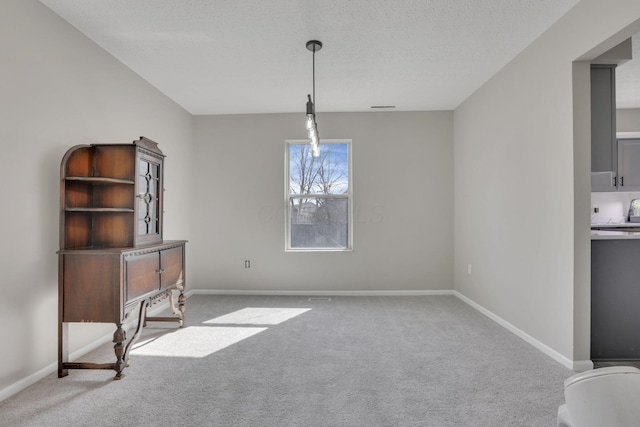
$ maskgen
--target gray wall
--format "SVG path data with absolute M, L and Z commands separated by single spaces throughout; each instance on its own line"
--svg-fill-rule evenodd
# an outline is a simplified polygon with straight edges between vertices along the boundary
M 640 17 L 640 2 L 633 0 L 607 2 L 583 0 L 457 109 L 454 116 L 455 202 L 455 254 L 454 267 L 455 289 L 535 339 L 559 360 L 568 363 L 589 359 L 588 329 L 589 251 L 589 135 L 588 98 L 588 80 L 581 73 L 589 68 L 583 67 L 575 81 L 572 63 L 592 50 L 591 57 L 604 52 L 638 30 L 629 26 Z M 574 90 L 582 94 L 575 99 L 581 103 L 574 112 Z M 467 274 L 467 264 L 473 264 L 472 275 Z
M 12 348 L 0 353 L 0 390 L 52 367 L 56 359 L 58 211 L 58 165 L 66 149 L 78 143 L 130 141 L 141 135 L 157 140 L 167 155 L 165 238 L 190 238 L 187 252 L 190 289 L 314 291 L 356 290 L 428 290 L 455 289 L 531 336 L 566 361 L 588 358 L 588 288 L 589 136 L 586 99 L 588 67 L 572 66 L 572 61 L 596 56 L 640 30 L 634 23 L 640 16 L 638 0 L 583 0 L 454 112 L 318 114 L 322 138 L 353 138 L 355 222 L 353 253 L 284 253 L 284 139 L 304 138 L 301 114 L 192 117 L 35 0 L 4 0 L 0 5 L 1 124 L 0 188 L 3 211 L 0 223 L 4 299 L 0 299 L 0 334 Z M 93 340 L 113 327 L 81 325 L 73 330 L 72 351 Z M 244 259 L 252 260 L 252 269 L 244 269 Z
M 2 297 L 0 301 L 0 332 L 4 345 L 0 355 L 0 392 L 11 385 L 57 362 L 57 265 L 60 161 L 66 150 L 76 144 L 99 142 L 130 142 L 142 135 L 157 141 L 167 156 L 166 170 L 165 237 L 188 238 L 189 224 L 184 218 L 184 212 L 190 200 L 192 117 L 36 0 L 3 0 L 0 4 L 0 95 L 0 198 L 2 205 L 0 228 L 0 270 L 2 274 Z M 113 325 L 79 325 L 71 330 L 71 351 L 115 329 Z
M 640 132 L 640 109 L 618 109 L 616 113 L 617 131 L 620 132 Z
M 195 116 L 195 190 L 197 205 L 192 220 L 197 229 L 190 244 L 193 270 L 189 280 L 192 288 L 225 290 L 346 291 L 359 290 L 433 290 L 452 289 L 453 225 L 452 112 L 318 113 L 320 136 L 327 139 L 353 139 L 354 252 L 308 253 L 284 253 L 284 159 L 285 139 L 305 139 L 303 114 Z M 251 260 L 251 269 L 244 269 L 244 260 Z

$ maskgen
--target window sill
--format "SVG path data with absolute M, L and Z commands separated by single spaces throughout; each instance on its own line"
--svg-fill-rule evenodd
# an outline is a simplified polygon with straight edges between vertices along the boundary
M 307 253 L 330 252 L 353 252 L 353 248 L 285 248 L 285 252 L 291 252 L 295 253 L 298 252 Z

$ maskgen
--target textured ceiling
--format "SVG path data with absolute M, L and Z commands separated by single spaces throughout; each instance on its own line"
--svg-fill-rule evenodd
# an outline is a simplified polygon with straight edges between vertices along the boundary
M 312 53 L 305 48 L 306 40 L 319 39 L 325 46 L 316 55 L 316 103 L 318 112 L 365 111 L 376 105 L 396 105 L 396 111 L 454 109 L 573 6 L 576 0 L 213 0 L 40 0 L 47 6 L 192 114 L 272 113 L 301 111 L 312 88 Z

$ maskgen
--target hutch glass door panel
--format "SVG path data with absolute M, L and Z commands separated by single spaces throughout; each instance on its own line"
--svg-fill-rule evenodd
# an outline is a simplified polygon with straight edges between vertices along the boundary
M 161 197 L 162 185 L 161 160 L 140 152 L 138 160 L 138 181 L 137 208 L 138 213 L 136 230 L 138 242 L 155 241 L 161 239 L 161 218 L 162 214 Z

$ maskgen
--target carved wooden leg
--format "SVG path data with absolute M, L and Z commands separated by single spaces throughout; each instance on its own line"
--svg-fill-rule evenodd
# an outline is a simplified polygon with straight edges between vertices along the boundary
M 183 289 L 180 289 L 180 293 L 178 299 L 178 309 L 180 314 L 179 315 L 180 319 L 179 324 L 181 328 L 184 327 L 185 321 L 186 321 L 185 312 L 185 305 L 186 297 L 184 293 Z
M 172 312 L 176 317 L 175 319 L 167 318 L 166 320 L 178 321 L 179 327 L 183 327 L 185 322 L 185 316 L 184 312 L 185 310 L 185 304 L 186 298 L 183 291 L 184 289 L 182 286 L 177 288 L 180 292 L 178 299 L 178 308 L 176 308 L 174 298 L 171 292 L 169 295 L 170 308 Z
M 68 331 L 69 327 L 67 323 L 60 321 L 58 327 L 59 338 L 58 345 L 58 378 L 64 377 L 68 375 L 68 370 L 64 366 L 65 363 L 68 363 Z
M 134 334 L 127 344 L 125 348 L 124 355 L 124 359 L 127 367 L 129 364 L 129 351 L 132 346 L 138 339 L 140 335 L 141 331 L 146 323 L 146 310 L 149 304 L 148 301 L 142 301 L 141 303 L 139 315 L 138 320 L 138 324 Z
M 126 365 L 124 358 L 125 347 L 124 343 L 126 340 L 126 331 L 122 328 L 122 324 L 117 324 L 117 328 L 113 336 L 114 350 L 117 360 L 114 365 L 114 369 L 117 373 L 113 380 L 118 380 L 124 377 L 122 372 Z
M 127 343 L 125 347 L 124 343 L 126 340 L 126 331 L 122 328 L 121 324 L 118 324 L 118 328 L 114 333 L 114 341 L 115 343 L 114 348 L 117 360 L 113 367 L 116 373 L 114 380 L 121 380 L 124 376 L 122 372 L 129 364 L 128 356 L 131 346 L 136 342 L 145 323 L 146 309 L 148 305 L 148 301 L 144 300 L 140 304 L 140 308 L 137 326 L 133 336 Z
M 170 307 L 173 316 L 152 316 L 144 319 L 147 320 L 157 322 L 178 322 L 180 328 L 184 326 L 184 309 L 186 297 L 183 292 L 183 288 L 176 287 L 180 292 L 178 299 L 179 307 L 176 309 L 176 305 L 172 288 L 168 289 L 164 292 L 150 299 L 150 305 L 151 305 L 160 300 L 167 298 L 169 299 Z

